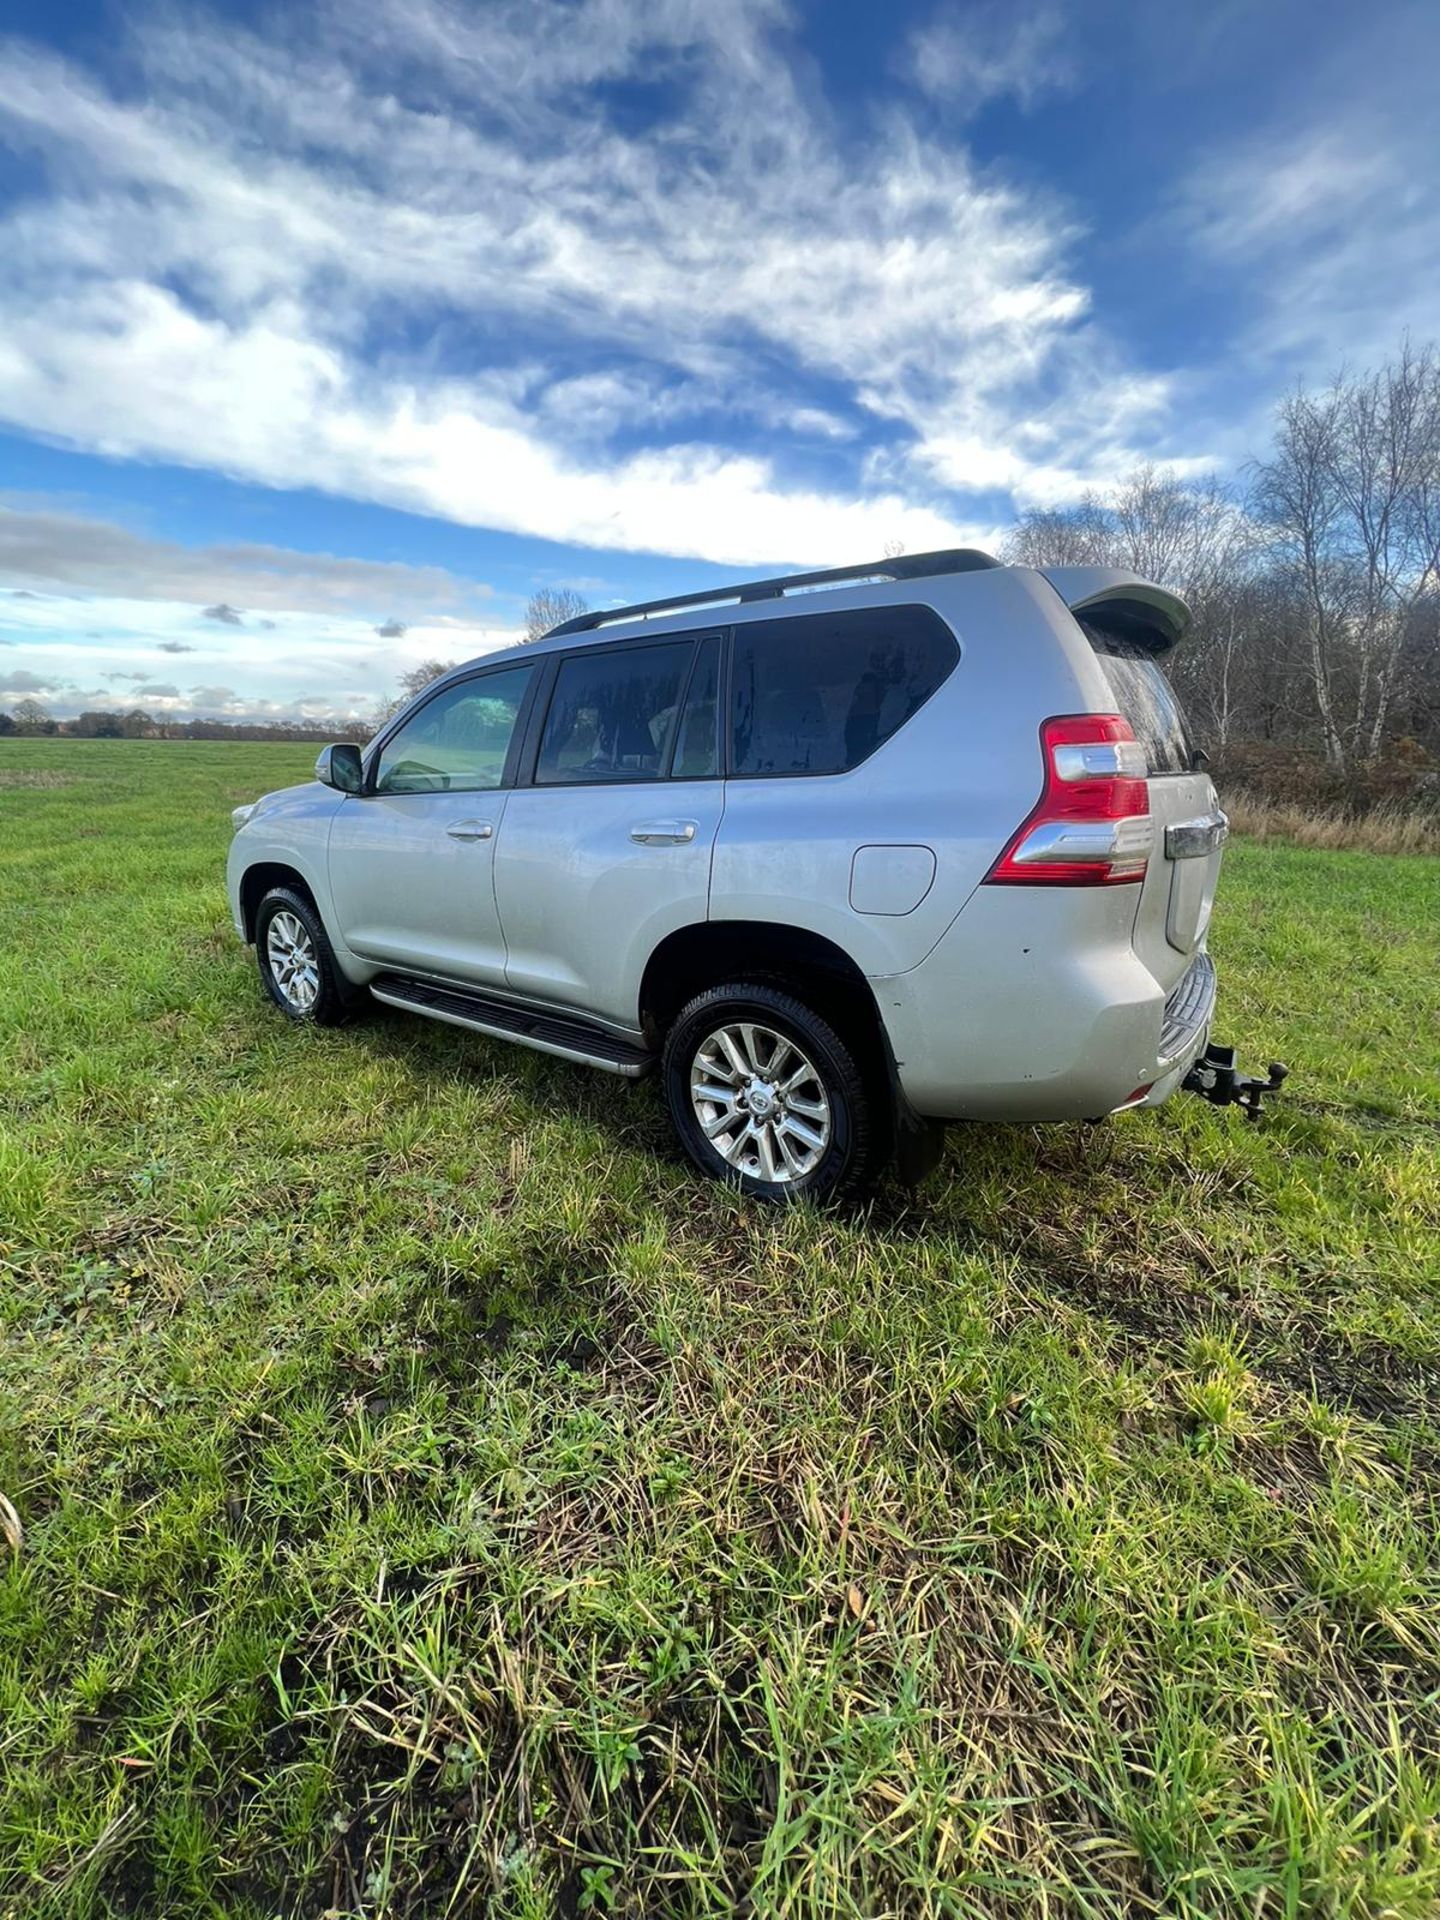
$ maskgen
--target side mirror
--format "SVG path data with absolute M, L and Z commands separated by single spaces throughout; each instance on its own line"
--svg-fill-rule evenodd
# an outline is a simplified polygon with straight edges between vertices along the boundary
M 318 781 L 344 793 L 356 793 L 361 789 L 363 770 L 359 747 L 353 743 L 337 743 L 325 746 L 316 760 L 315 774 Z

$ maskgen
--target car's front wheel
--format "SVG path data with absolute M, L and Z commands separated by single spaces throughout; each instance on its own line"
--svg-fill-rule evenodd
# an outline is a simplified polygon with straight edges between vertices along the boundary
M 662 1067 L 665 1098 L 676 1131 L 688 1155 L 704 1171 L 760 1198 L 773 1201 L 851 1197 L 872 1186 L 883 1165 L 882 1131 L 874 1097 L 850 1047 L 827 1021 L 799 1000 L 769 985 L 736 983 L 719 986 L 697 996 L 681 1011 L 667 1035 Z
M 311 902 L 293 889 L 278 887 L 265 894 L 258 907 L 255 922 L 255 947 L 261 979 L 269 996 L 288 1017 L 296 1021 L 324 1025 L 338 1024 L 348 1013 L 351 996 L 338 969 L 323 925 Z

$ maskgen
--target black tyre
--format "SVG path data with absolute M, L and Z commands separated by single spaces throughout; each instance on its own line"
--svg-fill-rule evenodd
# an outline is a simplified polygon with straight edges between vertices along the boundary
M 789 994 L 764 984 L 730 983 L 706 991 L 685 1005 L 666 1036 L 662 1072 L 666 1103 L 682 1146 L 701 1170 L 765 1201 L 851 1198 L 867 1190 L 879 1176 L 885 1159 L 883 1115 L 850 1047 L 823 1017 Z
M 345 1019 L 353 1002 L 353 991 L 340 973 L 321 920 L 308 898 L 283 886 L 267 893 L 258 906 L 255 922 L 255 947 L 261 979 L 270 998 L 290 1019 L 307 1024 L 334 1025 Z

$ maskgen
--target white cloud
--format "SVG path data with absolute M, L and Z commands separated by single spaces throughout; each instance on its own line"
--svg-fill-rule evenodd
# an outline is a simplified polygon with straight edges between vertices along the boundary
M 498 402 L 484 405 L 462 382 L 383 383 L 278 334 L 266 323 L 240 331 L 187 312 L 169 291 L 131 286 L 70 303 L 63 329 L 47 307 L 13 326 L 9 374 L 0 355 L 0 413 L 23 426 L 101 445 L 109 453 L 188 460 L 201 426 L 209 426 L 209 464 L 277 486 L 310 486 L 513 532 L 540 533 L 586 545 L 693 555 L 740 564 L 877 550 L 886 538 L 901 538 L 913 550 L 962 542 L 965 530 L 939 512 L 891 495 L 859 500 L 775 485 L 768 461 L 704 447 L 667 447 L 602 466 L 579 466 L 531 435 L 522 419 Z M 172 402 L 181 389 L 189 396 L 183 411 Z
M 1065 43 L 1065 22 L 1057 6 L 1004 5 L 1002 0 L 973 0 L 963 7 L 950 0 L 932 18 L 905 38 L 898 63 L 901 72 L 924 92 L 942 100 L 950 111 L 971 115 L 991 100 L 1011 95 L 1026 108 L 1044 94 L 1073 85 L 1077 66 Z
M 897 538 L 913 549 L 989 535 L 988 519 L 947 502 L 936 482 L 965 491 L 966 477 L 937 450 L 956 437 L 1003 449 L 1048 487 L 1061 470 L 1091 477 L 1135 456 L 1109 392 L 1127 385 L 1064 262 L 1072 235 L 1063 212 L 897 117 L 843 140 L 805 98 L 783 47 L 788 11 L 774 0 L 489 6 L 477 12 L 399 1 L 358 16 L 287 14 L 288 43 L 183 15 L 137 33 L 144 94 L 112 98 L 76 67 L 12 46 L 5 65 L 4 102 L 15 136 L 45 161 L 51 190 L 17 205 L 0 231 L 11 287 L 0 299 L 0 418 L 115 455 L 194 463 L 281 487 L 310 486 L 500 529 L 631 551 L 660 550 L 738 564 L 854 558 Z M 675 101 L 661 129 L 626 133 L 574 91 L 599 78 L 670 80 Z M 1042 12 L 1005 49 L 998 40 L 977 85 L 1020 92 L 1054 69 Z M 878 490 L 838 452 L 859 427 L 892 447 L 892 486 Z M 524 363 L 473 367 L 476 334 L 527 342 Z M 820 436 L 830 443 L 823 485 L 798 456 Z M 728 413 L 751 432 L 732 436 L 714 423 Z M 743 449 L 762 421 L 767 455 Z
M 370 618 L 362 615 L 277 609 L 268 624 L 238 629 L 206 620 L 198 605 L 156 599 L 56 593 L 0 600 L 0 622 L 11 645 L 0 681 L 0 698 L 34 694 L 59 718 L 90 708 L 140 707 L 156 712 L 262 718 L 365 718 L 393 691 L 402 673 L 426 658 L 471 659 L 518 641 L 520 630 L 453 615 L 422 616 L 399 637 L 380 639 Z M 184 679 L 175 678 L 179 655 L 184 656 Z
M 1296 84 L 1272 120 L 1208 149 L 1190 169 L 1173 210 L 1178 229 L 1208 271 L 1225 275 L 1233 288 L 1240 354 L 1283 368 L 1283 378 L 1325 379 L 1342 360 L 1371 364 L 1394 349 L 1403 330 L 1433 337 L 1440 319 L 1440 201 L 1437 197 L 1434 77 L 1440 58 L 1440 14 L 1431 6 L 1402 5 L 1355 10 L 1324 36 L 1317 66 Z
M 490 595 L 489 585 L 457 576 L 443 568 L 350 558 L 256 543 L 223 543 L 189 547 L 89 516 L 0 495 L 0 582 L 11 584 L 14 599 L 34 599 L 36 590 L 119 595 L 128 599 L 193 600 L 213 622 L 242 608 L 390 614 L 397 605 L 415 617 L 439 611 L 479 615 Z M 191 651 L 182 639 L 167 643 L 166 651 Z
M 49 678 L 24 669 L 18 669 L 0 674 L 0 695 L 21 696 L 40 694 L 49 690 L 52 684 Z

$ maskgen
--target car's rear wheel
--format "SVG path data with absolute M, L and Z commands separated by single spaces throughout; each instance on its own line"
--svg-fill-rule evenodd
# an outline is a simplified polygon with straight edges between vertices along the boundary
M 772 1201 L 850 1197 L 874 1184 L 884 1160 L 875 1099 L 850 1047 L 828 1022 L 801 1001 L 764 984 L 730 983 L 705 991 L 682 1009 L 667 1035 L 663 1060 L 664 1093 L 672 1121 L 685 1151 L 702 1170 L 757 1197 Z
M 313 905 L 303 895 L 283 886 L 267 892 L 256 909 L 255 948 L 262 982 L 271 999 L 292 1021 L 331 1026 L 345 1019 L 352 998 L 338 969 L 324 927 Z

